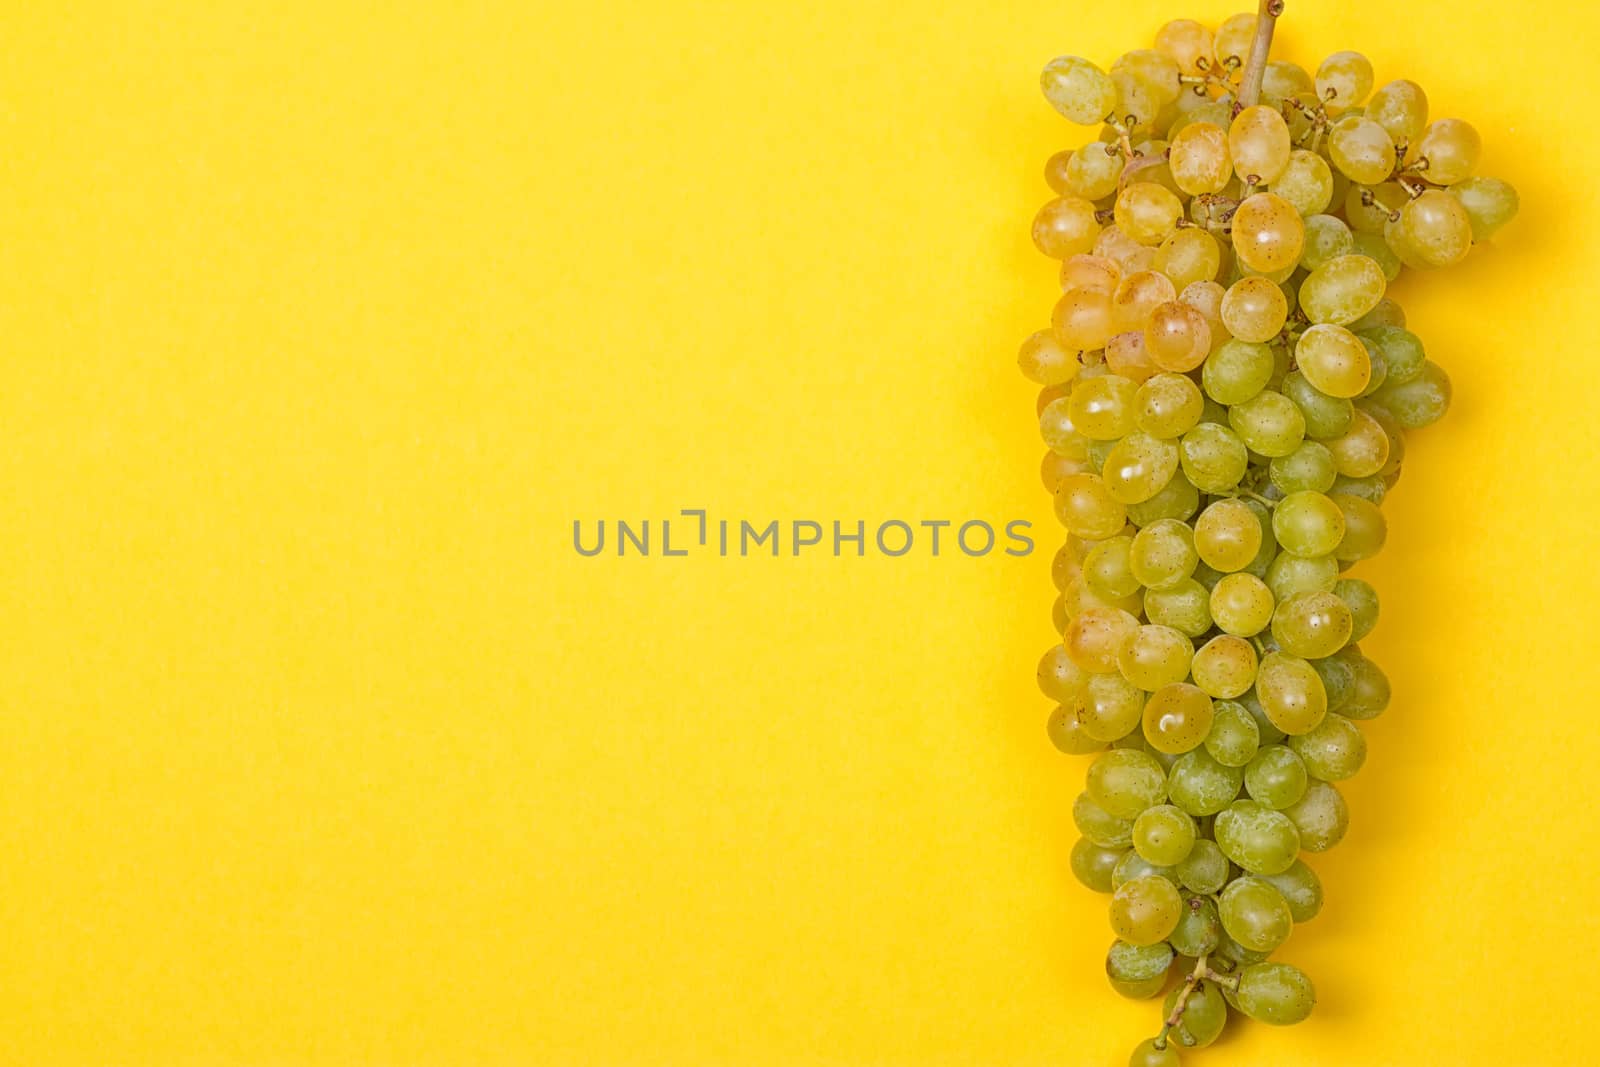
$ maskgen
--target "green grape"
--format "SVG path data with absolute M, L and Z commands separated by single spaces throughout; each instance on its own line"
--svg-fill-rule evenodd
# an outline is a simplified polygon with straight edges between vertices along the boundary
M 1269 720 L 1286 734 L 1302 734 L 1314 729 L 1324 718 L 1327 708 L 1327 694 L 1320 677 L 1304 659 L 1280 652 L 1271 652 L 1262 657 L 1255 688 L 1255 694 Z
M 1351 51 L 1341 51 L 1328 55 L 1316 69 L 1315 87 L 1318 98 L 1323 101 L 1329 114 L 1339 114 L 1363 102 L 1372 90 L 1374 79 L 1372 64 L 1364 55 Z
M 1169 942 L 1178 954 L 1194 958 L 1210 953 L 1219 943 L 1222 929 L 1215 904 L 1204 896 L 1194 896 L 1185 898 L 1185 908 L 1177 926 L 1169 937 Z M 1214 854 L 1221 861 L 1225 872 L 1227 862 L 1218 849 Z
M 1125 70 L 1148 84 L 1158 91 L 1159 98 L 1167 102 L 1175 101 L 1182 90 L 1179 67 L 1171 57 L 1152 49 L 1139 49 L 1123 54 L 1111 67 L 1113 73 Z
M 1376 474 L 1383 470 L 1390 456 L 1391 442 L 1381 425 L 1367 412 L 1358 408 L 1353 411 L 1350 428 L 1343 435 L 1323 441 L 1334 457 L 1336 469 L 1347 477 L 1358 478 Z
M 1308 491 L 1289 494 L 1276 504 L 1272 520 L 1273 532 L 1279 546 L 1285 551 L 1304 558 L 1326 555 L 1337 547 L 1345 532 L 1344 517 L 1337 504 L 1324 494 Z
M 1179 472 L 1162 490 L 1149 500 L 1127 507 L 1128 521 L 1142 528 L 1163 520 L 1184 521 L 1194 514 L 1199 505 L 1199 495 L 1195 488 L 1183 474 Z
M 1136 946 L 1148 946 L 1163 942 L 1176 926 L 1182 910 L 1182 901 L 1176 886 L 1165 878 L 1151 875 L 1133 879 L 1124 883 L 1113 892 L 1110 908 L 1110 924 L 1115 935 L 1120 939 Z
M 1112 308 L 1112 295 L 1096 288 L 1074 288 L 1065 292 L 1052 311 L 1052 326 L 1061 343 L 1069 348 L 1081 351 L 1101 349 L 1116 331 Z M 1100 233 L 1103 240 L 1106 231 Z
M 1082 733 L 1096 741 L 1107 743 L 1117 740 L 1140 726 L 1145 698 L 1143 692 L 1118 673 L 1090 674 L 1075 702 L 1070 707 Z
M 1066 349 L 1052 331 L 1037 331 L 1024 341 L 1019 351 L 1018 364 L 1025 377 L 1041 385 L 1059 385 L 1070 381 L 1078 370 L 1077 352 Z
M 1281 962 L 1269 961 L 1247 965 L 1240 973 L 1235 998 L 1241 1011 L 1252 1018 L 1271 1025 L 1289 1025 L 1302 1021 L 1310 1015 L 1315 1003 L 1315 992 L 1311 982 L 1299 969 Z
M 1121 153 L 1113 146 L 1100 141 L 1093 141 L 1072 152 L 1065 164 L 1064 177 L 1059 186 L 1054 182 L 1050 183 L 1058 194 L 1077 196 L 1094 202 L 1114 195 L 1125 163 Z
M 1174 870 L 1180 885 L 1196 893 L 1208 895 L 1218 892 L 1225 883 L 1230 872 L 1229 861 L 1214 841 L 1204 838 L 1198 838 L 1188 856 L 1177 864 Z
M 1121 530 L 1127 521 L 1127 507 L 1112 497 L 1099 476 L 1087 472 L 1062 478 L 1054 497 L 1056 515 L 1070 533 L 1088 540 L 1099 540 L 1113 536 Z
M 1180 228 L 1165 239 L 1158 248 L 1154 263 L 1155 269 L 1168 276 L 1179 290 L 1185 289 L 1188 285 L 1213 279 L 1221 268 L 1222 250 L 1217 240 L 1207 231 L 1192 227 Z M 1210 333 L 1207 323 L 1207 338 Z
M 1297 830 L 1301 847 L 1310 852 L 1321 852 L 1333 847 L 1343 838 L 1348 829 L 1348 810 L 1342 796 L 1333 785 L 1325 781 L 1313 780 L 1301 800 L 1284 812 Z
M 1241 571 L 1254 559 L 1260 550 L 1263 538 L 1262 527 L 1255 513 L 1244 503 L 1236 499 L 1224 498 L 1214 502 L 1202 512 L 1193 527 L 1193 541 L 1199 558 L 1219 572 Z
M 1036 247 L 1047 256 L 1057 259 L 1091 251 L 1101 227 L 1096 215 L 1096 208 L 1092 202 L 1076 197 L 1059 197 L 1046 203 L 1037 214 L 1032 225 L 1032 237 Z
M 1184 434 L 1180 444 L 1180 465 L 1188 481 L 1198 489 L 1211 493 L 1225 493 L 1236 487 L 1248 468 L 1249 456 L 1246 444 L 1233 429 L 1208 422 L 1203 422 Z
M 1214 831 L 1217 843 L 1230 860 L 1250 873 L 1275 874 L 1287 870 L 1292 864 L 1300 847 L 1300 836 L 1296 826 L 1287 815 L 1252 800 L 1234 801 L 1216 816 Z
M 1192 578 L 1168 590 L 1146 590 L 1143 605 L 1145 617 L 1153 624 L 1169 626 L 1194 639 L 1206 633 L 1213 625 L 1209 603 L 1210 591 Z
M 1392 217 L 1411 198 L 1405 187 L 1394 181 L 1388 181 L 1376 186 L 1368 186 L 1352 183 L 1345 194 L 1344 202 L 1344 217 L 1354 231 L 1384 234 Z
M 1136 415 L 1135 400 L 1139 387 L 1136 383 L 1117 375 L 1106 374 L 1080 383 L 1069 397 L 1071 419 L 1079 433 L 1092 440 L 1113 441 L 1134 431 Z
M 1231 122 L 1228 134 L 1229 151 L 1235 173 L 1260 183 L 1270 183 L 1278 179 L 1288 164 L 1292 147 L 1289 130 L 1281 114 L 1271 106 L 1259 105 L 1243 109 Z
M 1089 440 L 1077 431 L 1071 418 L 1069 397 L 1061 397 L 1050 402 L 1040 413 L 1039 422 L 1041 437 L 1052 452 L 1071 458 L 1086 459 Z
M 1325 781 L 1342 781 L 1357 774 L 1366 759 L 1366 741 L 1359 728 L 1351 721 L 1341 715 L 1330 713 L 1317 727 L 1305 734 L 1289 738 L 1286 744 L 1299 755 L 1311 777 Z
M 1286 495 L 1304 491 L 1327 493 L 1334 483 L 1337 473 L 1331 452 L 1322 444 L 1307 440 L 1287 456 L 1273 458 L 1268 464 L 1269 480 L 1278 490 Z
M 1314 270 L 1336 258 L 1350 254 L 1354 249 L 1354 238 L 1348 226 L 1336 216 L 1324 214 L 1312 214 L 1305 219 L 1306 241 L 1300 266 L 1309 271 Z
M 1131 820 L 1148 807 L 1161 803 L 1166 798 L 1167 776 L 1161 764 L 1148 753 L 1132 749 L 1115 748 L 1099 755 L 1090 766 L 1087 777 L 1087 795 L 1100 809 L 1117 819 L 1128 821 L 1131 843 Z
M 1187 1048 L 1199 1048 L 1209 1046 L 1220 1034 L 1227 1020 L 1227 1006 L 1219 986 L 1209 981 L 1200 981 L 1190 994 L 1178 1021 L 1169 1034 L 1169 1041 Z M 1168 993 L 1163 1009 L 1163 1016 L 1169 1019 L 1176 1008 L 1176 1001 L 1183 987 L 1177 986 Z
M 1383 385 L 1391 387 L 1414 380 L 1422 371 L 1426 358 L 1422 343 L 1416 335 L 1400 326 L 1383 326 L 1359 331 L 1358 336 L 1382 353 L 1387 372 Z
M 1340 711 L 1354 691 L 1354 671 L 1351 665 L 1342 655 L 1342 651 L 1332 656 L 1308 661 L 1323 683 L 1327 699 L 1329 711 Z
M 1170 804 L 1153 806 L 1141 813 L 1133 823 L 1132 836 L 1133 847 L 1143 859 L 1154 865 L 1171 867 L 1182 861 L 1192 849 L 1197 837 L 1195 822 L 1187 813 Z
M 1250 574 L 1241 573 L 1228 575 L 1217 583 L 1209 598 L 1209 609 L 1216 626 L 1226 633 L 1241 637 L 1251 637 L 1268 626 L 1274 613 L 1275 600 L 1268 586 L 1258 578 Z
M 1100 122 L 1118 109 L 1117 89 L 1108 75 L 1089 60 L 1074 56 L 1061 56 L 1049 61 L 1041 75 L 1041 87 L 1045 96 L 1054 108 L 1070 121 L 1080 125 L 1092 125 Z
M 1092 674 L 1114 673 L 1118 670 L 1117 654 L 1124 643 L 1139 626 L 1138 620 L 1131 614 L 1116 608 L 1102 607 L 1091 607 L 1080 612 L 1072 618 L 1062 641 L 1068 655 L 1077 666 Z
M 1159 245 L 1176 227 L 1178 220 L 1184 216 L 1184 207 L 1178 196 L 1160 184 L 1149 181 L 1137 181 L 1126 186 L 1118 195 L 1113 208 L 1115 222 L 1120 230 L 1141 244 L 1148 246 Z
M 1272 634 L 1280 649 L 1289 654 L 1304 659 L 1316 659 L 1332 655 L 1349 642 L 1353 629 L 1353 618 L 1346 603 L 1333 592 L 1303 592 L 1289 598 L 1278 605 L 1272 623 Z
M 1328 150 L 1330 162 L 1354 182 L 1371 185 L 1387 180 L 1393 172 L 1395 165 L 1395 144 L 1386 127 L 1364 116 L 1345 116 L 1335 123 L 1328 134 Z
M 1070 856 L 1070 865 L 1073 875 L 1085 886 L 1096 893 L 1112 893 L 1111 875 L 1113 869 L 1124 853 L 1124 849 L 1102 847 L 1086 838 L 1079 838 L 1072 848 Z
M 1341 714 L 1348 718 L 1365 720 L 1376 718 L 1387 708 L 1391 694 L 1390 684 L 1385 674 L 1377 665 L 1354 649 L 1346 649 L 1345 654 L 1354 676 L 1351 695 L 1341 708 Z
M 1274 60 L 1267 63 L 1263 78 L 1262 91 L 1267 95 L 1282 98 L 1305 92 L 1314 92 L 1314 84 L 1310 74 L 1301 66 L 1289 61 Z
M 1386 288 L 1386 277 L 1377 263 L 1364 255 L 1350 254 L 1333 258 L 1313 270 L 1301 284 L 1299 291 L 1299 307 L 1313 323 L 1344 325 L 1355 321 L 1372 309 L 1383 296 Z
M 1416 155 L 1419 161 L 1426 160 L 1424 175 L 1429 182 L 1439 185 L 1453 185 L 1472 176 L 1481 155 L 1481 139 L 1475 128 L 1465 121 L 1457 119 L 1442 119 L 1429 125 L 1416 146 Z
M 1205 401 L 1199 387 L 1185 375 L 1160 372 L 1150 377 L 1139 389 L 1135 397 L 1136 418 L 1139 429 L 1156 437 L 1167 439 L 1179 437 L 1199 423 Z
M 1385 237 L 1403 261 L 1419 267 L 1445 267 L 1460 261 L 1470 249 L 1472 241 L 1471 220 L 1461 201 L 1444 190 L 1430 188 L 1400 207 L 1398 219 L 1386 223 Z
M 1118 656 L 1119 668 L 1127 681 L 1141 690 L 1153 692 L 1167 685 L 1182 681 L 1188 676 L 1194 649 L 1189 638 L 1176 629 L 1159 625 L 1145 625 L 1136 630 L 1122 647 Z
M 1265 960 L 1269 954 L 1258 952 L 1241 945 L 1224 931 L 1215 955 L 1219 962 L 1219 969 L 1234 970 Z M 1230 1004 L 1236 1007 L 1235 998 L 1229 993 L 1225 992 L 1225 996 Z
M 1174 957 L 1171 947 L 1163 942 L 1139 946 L 1119 939 L 1108 949 L 1105 966 L 1107 977 L 1118 992 L 1133 999 L 1148 999 L 1158 994 L 1164 985 Z
M 1140 584 L 1132 572 L 1129 557 L 1133 538 L 1125 534 L 1101 541 L 1091 549 L 1082 564 L 1083 579 L 1095 593 L 1103 597 L 1113 599 L 1130 596 L 1139 591 Z
M 1303 149 L 1295 149 L 1291 153 L 1282 173 L 1271 185 L 1270 191 L 1286 200 L 1302 216 L 1313 216 L 1325 211 L 1332 202 L 1334 191 L 1334 177 L 1327 162 L 1319 154 Z
M 1395 143 L 1403 144 L 1414 141 L 1421 137 L 1427 126 L 1428 103 L 1426 95 L 1417 83 L 1407 80 L 1398 80 L 1385 84 L 1373 94 L 1365 108 L 1365 116 L 1383 127 Z
M 1214 38 L 1212 33 L 1198 22 L 1188 19 L 1177 19 L 1164 24 L 1156 35 L 1154 46 L 1157 51 L 1173 59 L 1183 73 L 1191 75 L 1203 74 L 1209 68 L 1213 55 Z
M 1295 348 L 1295 359 L 1298 370 L 1313 387 L 1323 394 L 1338 398 L 1350 398 L 1360 395 L 1366 388 L 1372 376 L 1372 364 L 1366 344 L 1354 334 L 1339 325 L 1318 324 L 1309 327 L 1300 337 Z M 1348 259 L 1365 257 L 1344 257 Z
M 1265 580 L 1275 601 L 1281 602 L 1299 593 L 1317 591 L 1331 592 L 1338 578 L 1339 564 L 1332 556 L 1304 557 L 1284 552 L 1277 555 L 1267 569 Z
M 1335 494 L 1330 497 L 1341 510 L 1345 521 L 1345 533 L 1333 554 L 1338 560 L 1351 562 L 1372 558 L 1381 550 L 1386 540 L 1386 520 L 1378 506 L 1360 497 L 1347 494 Z
M 1211 698 L 1196 686 L 1185 683 L 1174 683 L 1162 687 L 1151 694 L 1145 703 L 1143 714 L 1144 735 L 1151 747 L 1161 752 L 1175 755 L 1187 752 L 1201 744 L 1211 727 L 1213 711 Z
M 1082 690 L 1089 675 L 1073 662 L 1064 645 L 1058 644 L 1048 649 L 1040 659 L 1037 670 L 1037 679 L 1040 690 L 1049 698 L 1063 704 L 1070 704 Z
M 1287 940 L 1293 928 L 1292 914 L 1287 902 L 1275 886 L 1260 878 L 1246 876 L 1235 879 L 1220 894 L 1218 905 L 1219 916 L 1226 932 L 1238 944 L 1258 952 L 1271 952 Z
M 1219 309 L 1221 322 L 1237 340 L 1226 342 L 1208 357 L 1205 364 L 1206 392 L 1220 403 L 1234 403 L 1253 395 L 1263 386 L 1270 375 L 1270 351 L 1264 352 L 1257 346 L 1278 336 L 1284 325 L 1288 312 L 1287 298 L 1280 287 L 1259 275 L 1239 279 L 1225 291 Z M 1268 374 L 1259 374 L 1260 384 L 1251 387 L 1247 384 L 1256 380 L 1263 355 L 1267 358 Z M 1218 355 L 1230 345 L 1237 346 L 1234 354 L 1219 362 Z
M 1192 195 L 1219 193 L 1226 187 L 1233 173 L 1229 154 L 1227 133 L 1217 125 L 1203 121 L 1195 121 L 1186 125 L 1172 139 L 1168 156 L 1174 181 L 1183 192 Z
M 1199 559 L 1191 529 L 1178 519 L 1165 518 L 1155 521 L 1141 529 L 1134 538 L 1130 553 L 1130 564 L 1134 574 L 1144 587 L 1159 590 L 1170 589 L 1192 576 Z
M 1136 1046 L 1128 1061 L 1128 1067 L 1182 1067 L 1179 1055 L 1172 1044 L 1157 1045 L 1157 1039 L 1151 1038 L 1142 1041 Z
M 1221 765 L 1202 748 L 1197 748 L 1178 757 L 1169 774 L 1168 787 L 1172 803 L 1189 814 L 1198 818 L 1221 812 L 1236 798 L 1243 781 L 1243 769 Z
M 1178 448 L 1174 442 L 1135 431 L 1115 443 L 1106 458 L 1101 475 L 1108 493 L 1123 504 L 1136 504 L 1150 499 L 1169 482 L 1179 467 Z
M 1387 382 L 1373 394 L 1373 399 L 1384 406 L 1405 429 L 1419 429 L 1437 421 L 1448 409 L 1453 391 L 1449 378 L 1439 366 L 1430 361 L 1424 363 L 1416 377 L 1401 383 Z
M 1399 257 L 1389 245 L 1381 233 L 1361 231 L 1353 235 L 1353 252 L 1368 258 L 1377 264 L 1386 282 L 1392 282 L 1399 276 L 1403 263 Z M 1359 324 L 1366 324 L 1373 312 L 1369 311 L 1354 323 L 1350 324 L 1353 328 Z
M 1303 250 L 1305 233 L 1300 214 L 1294 205 L 1276 194 L 1265 192 L 1248 196 L 1235 210 L 1231 221 L 1235 255 L 1241 264 L 1263 274 L 1290 270 L 1298 263 Z M 1251 108 L 1242 113 L 1240 118 L 1257 108 Z
M 1309 921 L 1320 912 L 1323 901 L 1323 890 L 1319 879 L 1312 869 L 1299 859 L 1289 869 L 1278 874 L 1256 876 L 1277 888 L 1288 904 L 1293 921 L 1298 924 Z
M 1268 457 L 1287 455 L 1301 443 L 1305 434 L 1305 417 L 1295 403 L 1281 393 L 1270 390 L 1264 390 L 1248 400 L 1229 408 L 1229 424 L 1249 450 Z
M 1195 685 L 1209 696 L 1220 699 L 1230 699 L 1241 695 L 1250 689 L 1256 677 L 1257 659 L 1254 649 L 1248 641 L 1238 637 L 1224 634 L 1213 638 L 1194 654 L 1191 669 Z
M 1084 730 L 1073 708 L 1058 704 L 1047 720 L 1047 733 L 1055 747 L 1064 754 L 1073 755 L 1089 754 L 1103 750 L 1106 744 L 1091 737 Z
M 1467 213 L 1474 242 L 1485 242 L 1518 213 L 1520 202 L 1515 188 L 1503 180 L 1487 177 L 1472 177 L 1450 186 L 1448 191 L 1459 200 Z
M 1246 766 L 1260 748 L 1260 732 L 1255 720 L 1242 705 L 1230 700 L 1220 700 L 1215 703 L 1212 729 L 1204 742 L 1205 750 L 1214 760 L 1228 767 L 1236 768 Z
M 1235 339 L 1226 340 L 1205 358 L 1202 373 L 1202 383 L 1206 394 L 1220 404 L 1231 405 L 1242 403 L 1260 393 L 1272 376 L 1274 367 L 1273 351 L 1266 345 Z M 1277 295 L 1280 306 L 1284 306 L 1282 295 L 1277 286 L 1260 278 L 1246 278 L 1235 284 L 1229 293 L 1233 293 L 1249 282 L 1264 287 Z M 1229 297 L 1224 297 L 1224 317 L 1226 317 Z
M 1297 371 L 1286 374 L 1280 390 L 1301 410 L 1305 423 L 1307 437 L 1322 441 L 1337 437 L 1347 432 L 1353 419 L 1354 406 L 1349 399 L 1331 397 L 1320 392 L 1306 380 L 1303 374 Z
M 1308 770 L 1301 757 L 1292 749 L 1283 745 L 1270 745 L 1260 749 L 1245 768 L 1245 788 L 1252 799 L 1268 808 L 1279 810 L 1289 807 L 1303 796 L 1308 784 Z
M 1337 581 L 1334 591 L 1350 610 L 1352 618 L 1352 632 L 1348 641 L 1355 642 L 1363 640 L 1375 628 L 1379 615 L 1379 599 L 1375 588 L 1363 579 L 1351 578 Z
M 1089 440 L 1086 449 L 1086 463 L 1094 474 L 1102 475 L 1107 457 L 1118 442 L 1114 440 Z
M 1075 826 L 1083 837 L 1103 848 L 1127 849 L 1132 843 L 1132 819 L 1115 817 L 1097 803 L 1087 791 L 1079 794 L 1073 804 L 1072 815 Z

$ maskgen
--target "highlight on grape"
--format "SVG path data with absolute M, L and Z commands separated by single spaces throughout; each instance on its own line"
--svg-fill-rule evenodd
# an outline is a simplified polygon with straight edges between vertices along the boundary
M 1310 977 L 1278 955 L 1323 907 L 1323 886 L 1308 859 L 1342 840 L 1351 816 L 1337 785 L 1360 771 L 1368 749 L 1360 725 L 1389 706 L 1390 682 L 1359 646 L 1379 622 L 1378 590 L 1351 570 L 1383 549 L 1387 530 L 1382 504 L 1401 476 L 1405 434 L 1436 422 L 1450 405 L 1451 382 L 1385 290 L 1404 271 L 1452 266 L 1514 218 L 1519 196 L 1507 182 L 1478 173 L 1482 139 L 1466 120 L 1433 116 L 1425 89 L 1409 79 L 1378 84 L 1371 61 L 1356 51 L 1334 51 L 1311 68 L 1269 56 L 1280 0 L 1212 26 L 1178 18 L 1106 68 L 1071 54 L 1049 61 L 1040 80 L 1045 97 L 1063 117 L 1098 133 L 1047 160 L 1044 178 L 1055 194 L 1032 221 L 1034 244 L 1059 264 L 1061 293 L 1048 326 L 1024 340 L 1017 363 L 1041 390 L 1035 412 L 1046 448 L 1040 474 L 1067 535 L 1053 562 L 1055 642 L 1038 662 L 1038 686 L 1052 702 L 1047 734 L 1061 752 L 1089 757 L 1085 787 L 1073 805 L 1072 871 L 1086 888 L 1108 896 L 1112 940 L 1103 964 L 1112 989 L 1129 998 L 1164 998 L 1154 1033 L 1134 1048 L 1129 1067 L 1175 1067 L 1180 1050 L 1210 1045 L 1235 1013 L 1277 1026 L 1306 1020 L 1317 999 Z

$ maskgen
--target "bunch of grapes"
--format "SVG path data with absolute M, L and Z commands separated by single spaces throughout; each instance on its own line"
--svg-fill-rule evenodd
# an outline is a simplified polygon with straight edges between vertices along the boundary
M 1358 723 L 1383 713 L 1391 696 L 1386 676 L 1358 647 L 1378 621 L 1377 591 L 1348 569 L 1382 549 L 1387 531 L 1381 504 L 1400 476 L 1405 435 L 1442 417 L 1451 385 L 1384 290 L 1401 271 L 1453 265 L 1515 215 L 1518 195 L 1505 181 L 1476 175 L 1481 139 L 1466 121 L 1431 118 L 1424 89 L 1404 79 L 1375 88 L 1373 66 L 1358 52 L 1335 52 L 1311 73 L 1293 62 L 1266 61 L 1279 0 L 1230 18 L 1214 32 L 1191 19 L 1166 23 L 1150 48 L 1125 53 L 1106 71 L 1077 56 L 1055 58 L 1041 76 L 1045 97 L 1068 120 L 1100 128 L 1098 139 L 1050 158 L 1045 177 L 1056 194 L 1033 221 L 1033 241 L 1062 267 L 1052 324 L 1023 343 L 1019 366 L 1038 385 L 1044 480 L 1069 536 L 1053 563 L 1059 642 L 1043 655 L 1037 678 L 1055 707 L 1047 730 L 1062 752 L 1094 756 L 1074 809 L 1073 871 L 1086 887 L 1109 895 L 1113 941 L 1104 963 L 1113 988 L 1134 999 L 1161 996 L 1175 967 L 1183 979 L 1167 992 L 1160 1032 L 1134 1050 L 1132 1067 L 1173 1067 L 1180 1047 L 1205 1046 L 1217 1037 L 1231 1009 L 1270 1024 L 1294 1024 L 1311 1013 L 1315 990 L 1304 972 L 1271 956 L 1322 907 L 1323 888 L 1304 855 L 1330 849 L 1345 835 L 1349 813 L 1336 784 L 1361 769 L 1367 746 Z

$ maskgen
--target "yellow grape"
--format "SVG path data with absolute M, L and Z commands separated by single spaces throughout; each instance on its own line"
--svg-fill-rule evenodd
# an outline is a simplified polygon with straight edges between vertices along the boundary
M 1145 346 L 1153 363 L 1165 371 L 1179 373 L 1190 371 L 1203 363 L 1210 349 L 1211 339 L 1209 326 L 1204 316 L 1196 309 L 1179 301 L 1174 300 L 1159 305 L 1152 311 L 1145 333 Z
M 1304 245 L 1304 228 L 1298 211 L 1286 200 L 1272 193 L 1258 193 L 1247 198 L 1239 206 L 1231 220 L 1235 252 L 1241 263 L 1261 273 L 1292 270 L 1299 260 Z
M 1140 244 L 1121 230 L 1117 225 L 1112 224 L 1101 231 L 1093 249 L 1093 254 L 1112 260 L 1126 273 L 1149 269 L 1154 260 L 1155 248 Z
M 1120 330 L 1144 329 L 1153 310 L 1159 305 L 1176 299 L 1176 288 L 1166 275 L 1155 270 L 1142 270 L 1125 275 L 1113 295 L 1111 306 L 1114 319 Z
M 1337 121 L 1329 133 L 1328 150 L 1330 159 L 1335 167 L 1354 182 L 1370 185 L 1378 184 L 1388 179 L 1393 172 L 1396 160 L 1394 142 L 1386 129 L 1375 121 L 1361 116 L 1348 116 Z
M 1076 351 L 1066 348 L 1052 330 L 1035 332 L 1023 342 L 1018 355 L 1019 368 L 1028 379 L 1042 385 L 1058 385 L 1071 381 L 1079 367 Z
M 1160 371 L 1151 360 L 1145 345 L 1143 331 L 1126 331 L 1110 337 L 1105 348 L 1105 364 L 1111 373 L 1141 384 Z
M 1214 37 L 1202 24 L 1190 19 L 1177 19 L 1164 24 L 1157 33 L 1155 40 L 1155 49 L 1173 59 L 1184 74 L 1193 75 L 1201 74 L 1212 62 Z
M 1481 154 L 1481 139 L 1475 128 L 1465 121 L 1457 119 L 1443 119 L 1429 125 L 1416 147 L 1417 158 L 1427 160 L 1423 175 L 1431 184 L 1450 185 L 1470 177 L 1476 168 Z
M 1197 121 L 1188 124 L 1174 137 L 1170 145 L 1169 166 L 1174 181 L 1182 191 L 1191 195 L 1220 192 L 1227 184 L 1233 173 L 1229 150 L 1228 134 L 1220 127 L 1209 122 Z
M 1183 216 L 1183 204 L 1174 193 L 1157 183 L 1139 180 L 1125 187 L 1117 197 L 1114 207 L 1114 218 L 1118 227 L 1130 237 L 1144 245 L 1158 245 L 1176 226 L 1177 221 Z
M 1060 273 L 1060 285 L 1064 292 L 1073 289 L 1086 289 L 1110 293 L 1114 291 L 1122 276 L 1121 268 L 1113 261 L 1104 257 L 1091 254 L 1078 254 L 1067 257 L 1063 262 Z
M 1060 259 L 1092 249 L 1101 227 L 1095 216 L 1096 209 L 1091 202 L 1075 197 L 1060 197 L 1046 203 L 1036 216 L 1032 226 L 1032 237 L 1037 247 L 1049 257 Z
M 1279 286 L 1259 275 L 1241 279 L 1230 286 L 1223 297 L 1220 312 L 1222 322 L 1232 336 L 1248 342 L 1263 343 L 1277 336 L 1282 329 L 1288 314 L 1287 299 Z
M 1242 179 L 1269 184 L 1280 176 L 1288 163 L 1292 147 L 1289 131 L 1281 114 L 1273 108 L 1262 104 L 1243 109 L 1233 120 L 1229 130 L 1228 139 L 1233 169 Z
M 1222 250 L 1216 239 L 1209 233 L 1199 228 L 1185 227 L 1174 231 L 1158 248 L 1153 269 L 1168 277 L 1174 287 L 1180 290 L 1195 282 L 1211 280 L 1216 277 L 1222 262 Z
M 1065 293 L 1056 305 L 1052 317 L 1053 326 L 1063 345 L 1081 351 L 1102 349 L 1115 331 L 1110 294 L 1099 290 L 1074 288 Z

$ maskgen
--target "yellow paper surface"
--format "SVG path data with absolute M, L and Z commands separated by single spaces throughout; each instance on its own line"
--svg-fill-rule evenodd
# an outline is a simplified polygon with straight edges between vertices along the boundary
M 16 3 L 3 21 L 0 75 L 0 627 L 0 1061 L 31 1065 L 1120 1064 L 1158 1014 L 1105 986 L 1103 904 L 1069 877 L 1070 807 L 1084 766 L 1049 747 L 1033 664 L 1050 640 L 1048 563 L 1058 536 L 1038 479 L 1032 391 L 1014 369 L 1016 343 L 1046 321 L 1056 281 L 1027 238 L 1045 156 L 1080 139 L 1039 97 L 1037 69 L 1061 51 L 1110 60 L 1180 13 L 1220 21 L 1228 6 L 860 3 L 752 4 L 593 0 L 584 4 Z M 1354 829 L 1317 866 L 1329 903 L 1283 950 L 1319 983 L 1318 1014 L 1290 1032 L 1242 1025 L 1194 1065 L 1546 1065 L 1591 1057 L 1600 825 L 1595 815 L 1598 349 L 1594 11 L 1460 0 L 1391 4 L 1291 0 L 1281 41 L 1301 61 L 1353 46 L 1484 131 L 1485 166 L 1523 191 L 1522 219 L 1463 266 L 1398 286 L 1413 323 L 1457 387 L 1448 421 L 1411 439 L 1385 554 L 1362 569 L 1383 595 L 1383 623 L 1365 647 L 1391 674 L 1396 696 L 1348 790 Z M 734 520 L 1031 520 L 1039 545 L 1031 556 L 580 557 L 571 521 L 663 519 L 689 507 Z

